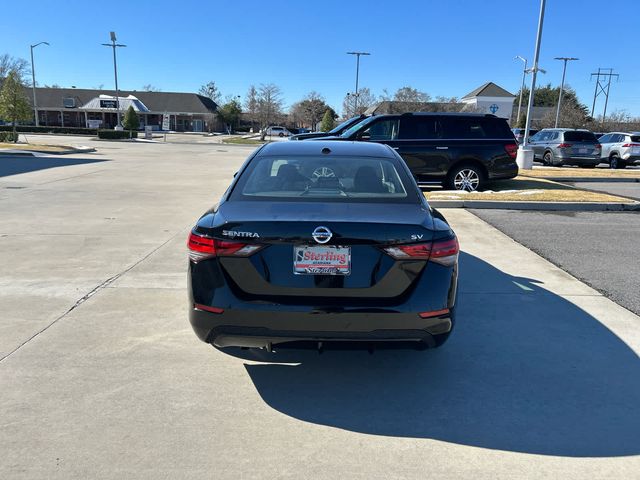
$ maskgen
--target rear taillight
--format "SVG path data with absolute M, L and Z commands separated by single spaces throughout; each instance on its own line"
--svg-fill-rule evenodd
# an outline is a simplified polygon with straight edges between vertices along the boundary
M 602 145 L 598 143 L 599 144 L 595 144 L 594 147 L 594 149 L 599 150 L 602 148 Z
M 432 243 L 424 243 L 400 245 L 389 246 L 384 248 L 385 252 L 394 258 L 400 260 L 427 260 L 447 266 L 450 266 L 456 263 L 459 251 L 459 245 L 456 238 L 452 238 L 444 241 L 436 241 Z
M 571 148 L 572 146 L 572 144 L 566 143 L 560 143 L 558 146 L 558 148 Z
M 517 152 L 518 148 L 517 144 L 506 144 L 504 147 L 508 155 L 514 160 L 517 156 Z
M 638 143 L 626 143 L 621 146 L 625 148 L 632 147 L 640 147 L 640 144 Z
M 187 244 L 189 251 L 189 258 L 195 262 L 211 257 L 230 256 L 246 257 L 261 249 L 263 245 L 247 244 L 242 242 L 226 241 L 203 236 L 191 232 L 189 236 Z

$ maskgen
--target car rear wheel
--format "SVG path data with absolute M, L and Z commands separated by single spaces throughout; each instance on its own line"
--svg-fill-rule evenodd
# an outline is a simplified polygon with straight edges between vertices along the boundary
M 282 133 L 281 131 L 278 135 L 279 137 L 283 137 L 284 135 L 283 131 Z
M 622 161 L 621 163 L 619 156 L 615 154 L 611 156 L 609 160 L 609 164 L 611 169 L 616 169 L 625 168 L 626 166 Z
M 478 167 L 474 165 L 463 165 L 453 169 L 449 174 L 447 180 L 447 188 L 454 190 L 466 191 L 470 192 L 479 191 L 484 185 L 484 172 Z
M 561 162 L 556 163 L 553 156 L 552 152 L 548 151 L 547 153 L 546 151 L 543 157 L 543 164 L 549 166 L 561 166 Z

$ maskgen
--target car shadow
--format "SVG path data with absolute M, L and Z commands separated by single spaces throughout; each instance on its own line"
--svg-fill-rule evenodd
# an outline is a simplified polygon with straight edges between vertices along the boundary
M 70 158 L 65 156 L 53 157 L 37 157 L 22 155 L 0 155 L 0 177 L 8 176 L 31 172 L 45 169 L 68 166 L 87 164 L 107 161 L 109 160 L 97 158 Z
M 371 355 L 363 351 L 329 351 L 320 356 L 317 352 L 284 350 L 274 353 L 235 350 L 236 355 L 263 363 L 247 363 L 245 367 L 262 399 L 275 410 L 303 421 L 369 434 L 400 437 L 427 438 L 490 449 L 558 456 L 591 457 L 636 455 L 640 453 L 640 365 L 638 356 L 619 338 L 594 318 L 570 302 L 542 288 L 535 280 L 508 275 L 476 257 L 462 252 L 460 262 L 461 275 L 456 329 L 448 342 L 440 349 L 423 352 L 407 350 L 380 350 Z

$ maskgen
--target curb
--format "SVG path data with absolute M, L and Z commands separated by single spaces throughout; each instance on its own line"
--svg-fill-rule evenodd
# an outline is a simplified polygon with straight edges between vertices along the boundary
M 471 200 L 428 200 L 429 205 L 435 208 L 457 208 L 480 209 L 532 210 L 547 211 L 640 211 L 640 202 L 627 203 L 609 202 L 507 202 L 493 201 Z
M 640 182 L 640 177 L 614 177 L 610 178 L 600 177 L 537 177 L 522 175 L 524 177 L 532 179 L 540 179 L 553 181 L 558 182 L 563 182 L 578 183 L 582 182 L 589 183 L 615 183 L 619 182 L 632 183 L 636 183 Z
M 96 152 L 96 149 L 92 147 L 82 148 L 70 150 L 66 150 L 55 152 L 35 149 L 31 150 L 13 150 L 9 149 L 5 150 L 0 150 L 0 155 L 21 156 L 34 156 L 37 154 L 43 154 L 56 156 L 59 155 L 64 155 L 82 153 L 87 153 Z

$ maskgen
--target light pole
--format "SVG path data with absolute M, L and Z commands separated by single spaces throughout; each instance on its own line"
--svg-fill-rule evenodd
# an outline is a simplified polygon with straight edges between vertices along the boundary
M 33 103 L 35 118 L 35 122 L 36 126 L 39 126 L 39 122 L 37 106 L 36 91 L 35 71 L 34 62 L 33 49 L 42 44 L 49 46 L 49 43 L 44 41 L 30 46 L 31 59 L 32 75 L 32 83 Z
M 558 127 L 560 112 L 564 86 L 566 70 L 568 61 L 574 61 L 580 59 L 573 57 L 555 57 L 556 60 L 561 60 L 564 62 L 562 79 L 557 108 L 555 123 L 554 128 Z
M 531 115 L 533 107 L 535 88 L 537 73 L 540 69 L 538 65 L 544 18 L 546 0 L 541 0 L 538 26 L 537 31 L 533 67 L 528 70 L 532 74 L 529 98 L 528 100 L 527 115 L 524 135 L 523 140 L 523 144 L 518 148 L 517 161 L 519 167 L 525 169 L 531 169 L 533 165 L 533 150 L 528 148 L 529 132 L 531 125 Z
M 106 43 L 102 44 L 103 46 L 112 47 L 113 49 L 114 74 L 115 78 L 116 100 L 116 106 L 117 124 L 115 129 L 122 130 L 120 119 L 119 93 L 118 84 L 117 68 L 116 53 L 116 47 L 126 47 L 126 45 L 116 43 L 116 36 L 115 32 L 111 31 L 110 34 L 111 43 Z
M 521 86 L 520 91 L 518 107 L 516 121 L 516 127 L 520 119 L 522 101 L 523 97 L 523 93 L 525 86 L 525 79 L 527 71 L 527 59 L 517 55 L 514 59 L 519 59 L 524 62 L 524 63 Z
M 358 95 L 359 75 L 359 66 L 360 56 L 364 55 L 368 56 L 372 54 L 365 52 L 360 52 L 356 51 L 354 52 L 348 52 L 346 53 L 350 55 L 354 55 L 357 57 L 356 80 L 355 87 L 355 91 L 354 110 L 356 116 L 357 114 L 357 105 L 359 94 Z

